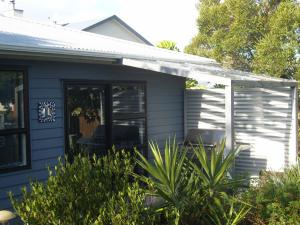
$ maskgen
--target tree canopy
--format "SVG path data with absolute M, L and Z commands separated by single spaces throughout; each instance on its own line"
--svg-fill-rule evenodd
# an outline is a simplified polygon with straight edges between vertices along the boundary
M 295 78 L 300 78 L 300 7 L 299 2 L 290 0 L 200 0 L 198 5 L 199 15 L 197 20 L 198 28 L 198 34 L 193 38 L 191 42 L 185 49 L 187 53 L 214 58 L 224 66 L 246 71 L 252 71 L 258 73 L 265 73 L 276 77 Z

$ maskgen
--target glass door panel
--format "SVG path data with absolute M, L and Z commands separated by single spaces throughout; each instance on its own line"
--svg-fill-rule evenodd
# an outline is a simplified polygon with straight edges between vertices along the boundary
M 146 138 L 146 128 L 145 89 L 145 85 L 135 83 L 137 84 L 113 84 L 112 87 L 112 141 L 114 145 L 118 148 L 124 148 L 130 150 L 136 148 L 140 151 L 144 151 L 147 143 Z
M 72 156 L 82 152 L 89 154 L 103 155 L 106 151 L 106 134 L 105 103 L 105 98 L 106 90 L 105 86 L 77 85 L 67 85 L 66 89 L 67 111 L 66 109 L 67 117 L 67 153 Z
M 138 119 L 133 119 L 117 120 L 113 120 L 112 133 L 112 137 L 113 143 L 117 149 L 123 149 L 121 148 L 129 149 L 133 149 L 135 146 L 138 150 L 142 150 L 144 149 L 145 141 L 145 120 L 144 118 L 140 118 Z

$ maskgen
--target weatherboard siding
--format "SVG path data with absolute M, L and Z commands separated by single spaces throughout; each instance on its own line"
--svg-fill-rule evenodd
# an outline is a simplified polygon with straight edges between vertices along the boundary
M 176 136 L 181 142 L 183 138 L 183 117 L 184 79 L 174 76 L 125 67 L 102 65 L 70 63 L 26 61 L 19 61 L 1 60 L 1 64 L 6 65 L 22 65 L 28 67 L 29 89 L 30 136 L 32 169 L 2 174 L 0 174 L 0 210 L 11 207 L 7 197 L 7 192 L 12 191 L 19 196 L 21 186 L 27 185 L 29 180 L 46 180 L 48 175 L 46 166 L 54 166 L 57 162 L 58 157 L 64 154 L 65 141 L 64 140 L 64 98 L 63 81 L 68 79 L 87 80 L 147 81 L 147 111 L 148 139 L 156 141 L 161 145 L 167 137 Z M 38 123 L 37 105 L 39 101 L 52 100 L 56 102 L 56 121 L 53 123 Z

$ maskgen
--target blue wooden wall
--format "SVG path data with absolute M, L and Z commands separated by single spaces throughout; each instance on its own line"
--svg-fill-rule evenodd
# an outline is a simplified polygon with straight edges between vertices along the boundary
M 0 210 L 11 207 L 7 197 L 7 192 L 12 191 L 19 196 L 21 186 L 28 184 L 29 180 L 39 179 L 40 180 L 46 180 L 48 173 L 46 167 L 55 165 L 58 157 L 64 155 L 64 106 L 63 79 L 79 79 L 102 80 L 141 80 L 147 82 L 147 86 L 148 140 L 155 140 L 161 145 L 167 137 L 171 137 L 175 134 L 179 141 L 183 139 L 184 118 L 183 114 L 184 98 L 184 79 L 179 77 L 126 67 L 103 65 L 71 63 L 61 62 L 29 61 L 1 60 L 0 64 L 7 65 L 22 65 L 28 67 L 29 84 L 30 124 L 32 169 L 9 173 L 4 174 L 0 174 Z M 38 123 L 37 105 L 39 101 L 44 101 L 46 100 L 53 100 L 56 104 L 57 117 L 55 123 Z

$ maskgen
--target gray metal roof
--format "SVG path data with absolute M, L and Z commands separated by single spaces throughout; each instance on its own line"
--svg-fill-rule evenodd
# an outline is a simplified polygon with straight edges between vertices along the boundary
M 159 60 L 177 62 L 188 62 L 196 64 L 216 64 L 215 60 L 181 53 L 146 45 L 123 40 L 106 36 L 75 30 L 57 25 L 53 24 L 47 24 L 22 18 L 10 17 L 0 15 L 0 50 L 5 51 L 10 51 L 47 54 L 52 54 L 72 56 L 91 57 L 102 59 L 120 59 L 125 58 L 155 60 Z
M 21 18 L 11 17 L 0 15 L 0 55 L 25 56 L 31 57 L 36 56 L 40 58 L 45 57 L 48 61 L 52 56 L 54 60 L 70 60 L 72 59 L 97 62 L 107 61 L 117 63 L 128 66 L 170 74 L 178 76 L 193 78 L 202 81 L 209 81 L 221 84 L 230 85 L 234 84 L 254 86 L 273 85 L 295 86 L 297 82 L 291 80 L 277 79 L 267 76 L 258 76 L 254 74 L 233 70 L 229 70 L 222 68 L 215 60 L 168 50 L 146 45 L 101 35 L 75 30 L 57 25 L 53 24 L 47 24 Z

